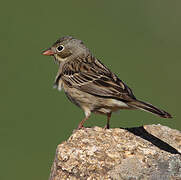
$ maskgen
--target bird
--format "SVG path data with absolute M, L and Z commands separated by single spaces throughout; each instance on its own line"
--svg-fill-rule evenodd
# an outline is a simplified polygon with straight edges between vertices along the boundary
M 84 111 L 85 116 L 79 124 L 77 129 L 81 129 L 84 128 L 84 122 L 90 117 L 91 113 L 107 115 L 107 122 L 105 128 L 110 128 L 110 120 L 112 113 L 124 109 L 132 110 L 139 109 L 148 112 L 150 112 L 162 118 L 172 118 L 171 114 L 154 106 L 151 104 L 137 99 L 130 88 L 115 74 L 108 68 L 99 60 L 95 57 L 82 41 L 71 36 L 65 36 L 58 39 L 51 47 L 47 49 L 42 52 L 43 55 L 52 56 L 54 57 L 54 61 L 58 64 L 59 68 L 54 82 L 54 87 L 59 90 L 63 89 L 66 95 L 70 101 L 79 107 Z

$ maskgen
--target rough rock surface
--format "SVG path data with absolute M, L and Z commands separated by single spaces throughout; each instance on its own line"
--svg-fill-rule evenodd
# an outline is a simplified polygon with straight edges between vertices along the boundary
M 68 140 L 62 143 L 57 147 L 55 159 L 53 163 L 49 180 L 78 179 L 83 179 L 94 180 L 98 179 L 113 180 L 143 180 L 141 179 L 150 180 L 181 180 L 181 132 L 169 128 L 165 126 L 157 125 L 147 125 L 143 127 L 120 129 L 122 128 L 108 129 L 104 129 L 99 127 L 89 128 L 74 131 Z

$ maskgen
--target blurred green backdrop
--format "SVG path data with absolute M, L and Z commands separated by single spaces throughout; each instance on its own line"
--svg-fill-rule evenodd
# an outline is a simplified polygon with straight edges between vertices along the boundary
M 82 111 L 74 105 L 70 103 L 63 93 L 53 89 L 52 86 L 58 67 L 53 63 L 53 58 L 42 56 L 40 52 L 53 44 L 58 38 L 67 35 L 71 35 L 84 41 L 97 58 L 98 58 L 122 79 L 126 83 L 132 88 L 136 97 L 149 102 L 170 112 L 175 117 L 172 119 L 162 119 L 148 113 L 139 111 L 123 111 L 118 114 L 114 114 L 111 121 L 111 127 L 131 127 L 140 126 L 146 124 L 161 124 L 181 130 L 181 122 L 180 97 L 181 86 L 180 82 L 181 52 L 181 20 L 180 22 L 181 13 L 180 9 L 181 1 L 162 1 L 158 0 L 152 1 L 98 1 L 94 0 L 88 1 L 73 0 L 67 1 L 32 1 L 15 0 L 17 1 L 5 1 L 1 3 L 1 26 L 0 31 L 1 41 L 0 78 L 1 82 L 0 125 L 0 167 L 1 171 L 0 176 L 0 180 L 8 180 L 12 179 L 17 180 L 48 179 L 51 165 L 54 157 L 56 145 L 67 139 L 83 117 Z M 107 117 L 91 115 L 93 116 L 87 121 L 86 126 L 104 126 Z

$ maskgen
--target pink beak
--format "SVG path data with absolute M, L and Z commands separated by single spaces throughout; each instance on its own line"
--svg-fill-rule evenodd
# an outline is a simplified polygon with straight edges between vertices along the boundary
M 43 53 L 41 54 L 50 56 L 54 55 L 54 52 L 50 49 L 43 51 Z

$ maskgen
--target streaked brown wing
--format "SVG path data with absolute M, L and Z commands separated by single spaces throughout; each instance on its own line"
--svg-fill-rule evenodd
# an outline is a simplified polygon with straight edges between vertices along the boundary
M 130 101 L 134 99 L 136 99 L 135 98 L 130 88 L 128 87 L 114 74 L 99 61 L 93 57 L 88 57 L 83 60 L 79 59 L 78 59 L 71 61 L 70 61 L 63 65 L 62 69 L 61 78 L 65 84 L 69 86 L 70 88 L 73 87 L 78 89 L 82 91 L 96 96 L 108 98 L 119 99 L 123 101 Z

